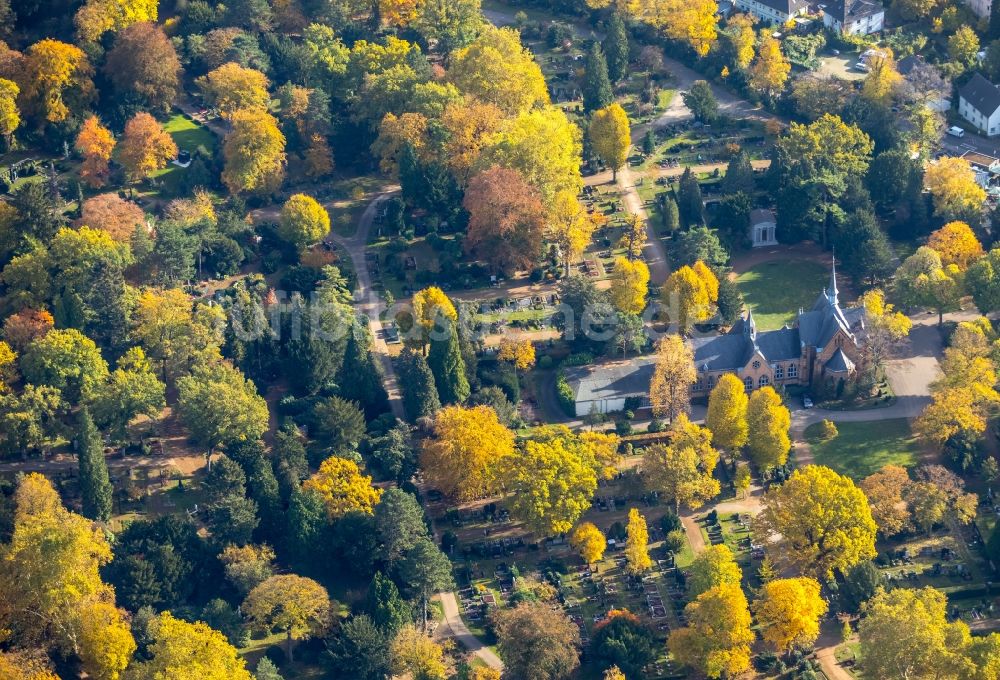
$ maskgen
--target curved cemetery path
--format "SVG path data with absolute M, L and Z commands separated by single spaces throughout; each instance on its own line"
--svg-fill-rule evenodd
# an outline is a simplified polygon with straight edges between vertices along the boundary
M 502 660 L 478 638 L 470 632 L 468 628 L 461 618 L 460 612 L 456 596 L 451 592 L 444 592 L 439 594 L 442 604 L 444 615 L 444 620 L 452 635 L 456 639 L 478 658 L 491 668 L 502 671 L 504 667 Z
M 383 383 L 393 415 L 401 420 L 405 419 L 402 404 L 402 397 L 397 377 L 385 338 L 381 315 L 386 308 L 385 302 L 373 287 L 366 257 L 368 239 L 371 228 L 383 202 L 398 193 L 399 188 L 393 185 L 376 196 L 363 211 L 354 235 L 350 237 L 342 237 L 331 231 L 327 239 L 342 247 L 350 258 L 356 275 L 357 286 L 354 292 L 355 308 L 367 317 L 370 330 L 374 341 L 373 348 L 378 357 L 382 369 Z

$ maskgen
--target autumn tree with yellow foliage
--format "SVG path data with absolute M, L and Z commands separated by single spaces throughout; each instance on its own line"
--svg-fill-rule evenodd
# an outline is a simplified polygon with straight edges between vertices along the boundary
M 544 205 L 551 210 L 558 195 L 564 191 L 571 191 L 575 196 L 581 192 L 583 185 L 580 169 L 582 146 L 582 136 L 579 128 L 570 120 L 562 109 L 552 106 L 546 106 L 542 108 L 529 110 L 506 122 L 499 133 L 494 136 L 492 144 L 483 150 L 480 161 L 481 168 L 496 165 L 518 171 L 541 195 Z
M 607 540 L 604 534 L 591 522 L 583 522 L 575 529 L 570 537 L 570 546 L 578 552 L 583 560 L 588 564 L 592 564 L 601 561 L 607 546 Z
M 746 70 L 750 65 L 754 57 L 757 35 L 753 28 L 757 20 L 754 15 L 747 13 L 737 13 L 729 16 L 724 33 L 724 38 L 729 44 L 732 55 L 732 65 L 737 69 Z
M 103 529 L 95 523 L 65 509 L 51 482 L 39 473 L 30 473 L 21 480 L 14 497 L 15 507 L 11 542 L 0 545 L 0 628 L 9 631 L 8 644 L 34 646 L 40 639 L 64 654 L 78 654 L 90 676 L 104 680 L 115 680 L 129 663 L 136 646 L 122 614 L 114 607 L 114 590 L 102 582 L 99 570 L 113 557 Z
M 43 39 L 27 49 L 19 70 L 17 83 L 21 90 L 19 101 L 23 112 L 29 117 L 34 119 L 39 130 L 47 123 L 58 123 L 63 121 L 75 110 L 82 109 L 93 97 L 95 92 L 92 80 L 93 70 L 85 53 L 76 46 L 50 39 Z
M 962 158 L 945 156 L 927 165 L 924 176 L 924 184 L 933 197 L 935 214 L 946 219 L 962 220 L 968 223 L 980 214 L 986 197 L 985 190 L 975 181 L 975 174 L 968 161 Z
M 648 552 L 648 544 L 649 538 L 647 524 L 645 519 L 636 508 L 630 508 L 628 515 L 628 520 L 626 526 L 626 545 L 625 549 L 626 569 L 629 573 L 635 575 L 643 573 L 652 567 L 652 561 Z
M 643 3 L 638 0 L 619 0 L 617 4 L 627 12 L 659 29 L 669 39 L 683 44 L 692 49 L 698 56 L 705 57 L 716 42 L 718 31 L 718 8 L 716 0 L 668 0 L 656 3 Z
M 617 181 L 617 172 L 626 162 L 631 144 L 630 126 L 628 116 L 622 107 L 617 103 L 613 103 L 608 106 L 594 112 L 588 130 L 591 146 L 596 154 L 612 169 L 613 175 L 612 181 Z
M 680 335 L 667 335 L 661 339 L 657 348 L 656 362 L 650 386 L 650 398 L 654 414 L 658 417 L 665 417 L 671 422 L 690 408 L 690 389 L 697 379 L 697 374 L 694 364 L 693 352 Z
M 975 677 L 977 669 L 964 655 L 971 642 L 968 626 L 962 621 L 949 622 L 946 594 L 930 586 L 919 589 L 897 588 L 887 591 L 881 590 L 863 606 L 863 615 L 858 627 L 861 661 L 859 665 L 866 678 L 914 677 Z
M 317 472 L 303 483 L 302 490 L 315 490 L 323 500 L 331 518 L 337 519 L 350 512 L 361 512 L 367 514 L 372 514 L 381 497 L 382 491 L 372 486 L 372 478 L 362 474 L 357 464 L 352 460 L 336 456 L 332 456 L 322 462 Z
M 249 110 L 237 110 L 230 117 L 231 129 L 224 140 L 223 151 L 225 164 L 221 180 L 232 193 L 244 193 L 265 194 L 276 190 L 283 180 L 286 159 L 285 148 L 285 137 L 281 132 L 274 117 L 265 112 Z
M 129 680 L 160 680 L 167 677 L 173 680 L 253 680 L 253 676 L 246 669 L 244 660 L 222 634 L 201 622 L 191 623 L 173 617 L 170 611 L 161 613 L 151 626 L 152 642 L 148 647 L 149 660 L 135 663 L 129 669 Z
M 630 260 L 635 260 L 641 256 L 643 248 L 646 242 L 647 236 L 645 221 L 639 214 L 628 212 L 624 218 L 624 230 L 619 242 L 619 247 L 625 249 L 626 253 L 626 257 Z
M 759 597 L 753 604 L 753 612 L 761 631 L 761 636 L 780 654 L 794 648 L 807 648 L 815 642 L 820 633 L 820 619 L 828 610 L 827 603 L 821 598 L 819 581 L 809 577 L 773 579 L 762 586 Z
M 444 651 L 441 646 L 412 624 L 407 624 L 398 631 L 390 646 L 390 654 L 393 660 L 393 673 L 398 676 L 407 675 L 415 680 L 445 680 L 449 677 L 444 658 Z
M 687 333 L 695 323 L 707 320 L 711 316 L 713 308 L 710 288 L 706 279 L 691 267 L 686 265 L 674 271 L 667 280 L 663 288 L 663 300 L 672 321 L 677 322 L 680 333 Z M 715 289 L 717 298 L 718 283 L 715 279 Z
M 14 133 L 21 124 L 20 112 L 17 105 L 17 99 L 20 93 L 20 88 L 14 81 L 0 78 L 0 136 L 5 140 L 7 148 L 11 147 Z
M 773 564 L 793 569 L 799 573 L 820 578 L 831 578 L 835 570 L 843 572 L 858 563 L 875 558 L 875 536 L 877 528 L 865 495 L 850 479 L 824 466 L 808 465 L 795 471 L 784 484 L 770 489 L 763 497 L 763 507 L 754 524 L 755 540 L 764 545 Z
M 750 654 L 754 636 L 751 626 L 752 620 L 745 595 L 738 584 L 727 584 L 714 587 L 703 593 L 685 607 L 687 625 L 672 632 L 668 639 L 668 647 L 675 660 L 682 665 L 694 669 L 710 678 L 735 677 L 750 669 Z
M 536 106 L 550 103 L 548 91 L 543 74 L 530 51 L 522 47 L 518 31 L 513 28 L 498 28 L 486 23 L 479 36 L 473 43 L 452 53 L 447 77 L 459 90 L 485 103 L 495 105 L 508 116 L 513 116 L 527 111 Z
M 279 217 L 278 232 L 281 237 L 301 249 L 310 244 L 320 241 L 327 236 L 330 230 L 330 220 L 328 212 L 320 203 L 310 196 L 301 193 L 292 195 L 283 205 Z
M 643 450 L 643 468 L 647 485 L 661 494 L 665 500 L 674 502 L 676 512 L 683 505 L 693 508 L 699 507 L 719 493 L 720 487 L 718 480 L 714 479 L 713 473 L 719 457 L 718 451 L 711 446 L 711 433 L 706 429 L 690 422 L 686 414 L 680 413 L 672 425 L 669 442 L 665 444 L 655 444 Z
M 77 11 L 74 20 L 80 40 L 94 42 L 98 40 L 108 31 L 117 32 L 133 24 L 143 22 L 156 22 L 158 15 L 158 0 L 87 0 Z
M 941 257 L 942 265 L 946 266 L 954 264 L 964 271 L 976 260 L 984 255 L 983 247 L 969 225 L 960 221 L 951 221 L 930 234 L 926 245 L 936 251 Z
M 892 349 L 908 336 L 912 325 L 910 319 L 893 305 L 886 302 L 884 293 L 879 289 L 872 289 L 865 292 L 858 301 L 858 306 L 864 307 L 866 315 L 866 336 L 863 348 L 869 366 L 874 370 L 878 371 L 883 369 Z
M 541 538 L 566 533 L 589 508 L 597 485 L 597 475 L 593 466 L 577 447 L 566 447 L 562 438 L 546 441 L 526 441 L 503 475 L 505 489 L 512 494 L 508 501 L 512 516 L 524 522 L 531 531 Z
M 758 468 L 765 471 L 786 463 L 791 444 L 789 433 L 791 422 L 789 409 L 783 405 L 781 397 L 772 386 L 768 385 L 753 392 L 749 399 L 747 409 L 748 441 L 750 457 Z
M 411 314 L 401 315 L 397 320 L 405 336 L 406 341 L 422 348 L 427 344 L 430 334 L 436 326 L 446 322 L 453 322 L 457 320 L 458 316 L 457 310 L 448 296 L 439 287 L 431 286 L 415 293 L 411 301 Z
M 637 315 L 642 313 L 646 306 L 646 297 L 650 276 L 648 266 L 641 259 L 631 260 L 625 257 L 617 256 L 615 261 L 611 276 L 612 285 L 610 291 L 611 301 L 616 310 L 623 314 Z
M 743 383 L 734 373 L 727 373 L 720 376 L 717 383 L 710 393 L 705 423 L 712 435 L 712 442 L 716 446 L 734 454 L 748 442 L 749 430 L 747 415 L 749 400 Z
M 274 575 L 252 589 L 244 601 L 241 610 L 255 629 L 268 633 L 275 631 L 284 633 L 286 638 L 286 651 L 290 662 L 293 658 L 292 640 L 300 640 L 324 633 L 331 623 L 332 605 L 326 589 L 314 580 L 293 574 Z
M 772 36 L 767 30 L 761 35 L 758 45 L 756 58 L 749 69 L 750 86 L 756 90 L 770 97 L 775 97 L 783 89 L 791 69 L 791 64 L 782 52 L 780 42 Z
M 505 335 L 501 340 L 497 357 L 499 361 L 509 361 L 516 371 L 522 371 L 530 369 L 535 363 L 535 349 L 534 345 L 530 339 L 526 338 L 518 340 Z
M 169 161 L 177 157 L 178 149 L 172 137 L 163 129 L 153 116 L 144 112 L 139 112 L 126 123 L 121 141 L 118 147 L 118 157 L 124 169 L 129 182 L 134 184 L 150 177 L 157 171 L 165 167 Z
M 269 82 L 266 75 L 254 69 L 245 67 L 235 62 L 228 62 L 198 78 L 196 84 L 207 102 L 219 109 L 220 114 L 229 118 L 237 111 L 247 111 L 266 112 L 270 104 L 270 96 L 268 92 Z
M 691 565 L 686 585 L 690 597 L 694 598 L 711 589 L 723 585 L 740 585 L 742 578 L 742 572 L 731 550 L 724 544 L 706 546 L 704 551 L 697 555 Z
M 891 50 L 886 47 L 876 51 L 867 61 L 868 71 L 863 83 L 861 93 L 863 98 L 875 103 L 885 105 L 895 93 L 903 80 L 896 67 L 896 63 Z
M 556 194 L 553 205 L 549 212 L 548 223 L 548 238 L 558 244 L 565 266 L 565 272 L 569 276 L 571 264 L 580 258 L 590 243 L 595 229 L 602 224 L 606 218 L 602 215 L 591 215 L 572 190 L 563 190 Z
M 894 536 L 909 527 L 911 519 L 910 511 L 905 500 L 911 481 L 907 469 L 896 465 L 885 465 L 878 471 L 861 480 L 860 487 L 867 497 L 874 520 L 881 535 L 886 538 Z
M 420 459 L 421 467 L 430 485 L 452 498 L 464 501 L 491 495 L 499 490 L 502 479 L 501 473 L 515 454 L 513 433 L 500 423 L 495 411 L 489 406 L 466 407 L 450 406 L 440 410 L 435 418 L 432 437 L 424 441 Z
M 92 188 L 103 186 L 107 181 L 110 174 L 109 162 L 116 143 L 111 132 L 100 123 L 96 116 L 90 116 L 84 122 L 80 129 L 75 142 L 75 149 L 83 158 L 80 170 L 80 178 Z

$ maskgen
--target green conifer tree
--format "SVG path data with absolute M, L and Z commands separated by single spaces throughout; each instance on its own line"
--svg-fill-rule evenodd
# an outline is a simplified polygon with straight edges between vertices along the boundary
M 611 104 L 614 100 L 612 88 L 608 73 L 607 63 L 599 43 L 594 42 L 591 46 L 586 59 L 582 86 L 583 104 L 586 111 L 591 112 L 601 109 Z
M 369 350 L 370 335 L 366 327 L 355 321 L 348 335 L 343 360 L 337 378 L 338 388 L 341 396 L 345 399 L 359 402 L 370 420 L 387 409 L 387 395 L 382 384 L 381 376 Z
M 113 491 L 104 454 L 103 443 L 99 432 L 94 424 L 88 409 L 84 407 L 79 413 L 77 438 L 79 470 L 83 512 L 84 516 L 104 523 L 110 519 L 112 511 Z
M 668 192 L 663 195 L 663 208 L 662 212 L 664 229 L 671 234 L 677 231 L 680 225 L 679 218 L 679 212 L 677 204 L 673 197 Z
M 465 366 L 461 351 L 456 325 L 448 322 L 447 329 L 442 328 L 440 333 L 432 334 L 427 362 L 434 376 L 436 386 L 441 402 L 445 404 L 463 404 L 469 396 L 471 391 L 465 372 Z
M 703 200 L 699 184 L 697 179 L 689 167 L 685 169 L 679 181 L 677 202 L 679 211 L 680 220 L 685 227 L 689 227 L 703 223 Z
M 730 194 L 741 192 L 751 194 L 754 188 L 753 175 L 753 170 L 749 156 L 745 151 L 741 151 L 730 160 L 722 184 L 724 192 Z
M 619 12 L 614 12 L 609 21 L 607 34 L 603 42 L 603 46 L 606 57 L 608 74 L 611 82 L 620 82 L 627 74 L 629 48 L 624 22 Z
M 396 585 L 391 579 L 380 571 L 376 571 L 367 595 L 366 609 L 377 627 L 389 636 L 393 636 L 402 626 L 408 623 L 412 623 L 413 613 L 410 604 L 402 598 Z
M 403 405 L 407 418 L 412 422 L 422 417 L 431 416 L 439 409 L 441 405 L 433 374 L 421 352 L 405 346 L 399 360 L 399 372 L 400 382 L 403 394 Z

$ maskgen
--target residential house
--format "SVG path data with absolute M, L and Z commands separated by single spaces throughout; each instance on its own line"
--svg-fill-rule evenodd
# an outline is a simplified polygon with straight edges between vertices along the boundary
M 751 14 L 766 22 L 773 24 L 783 24 L 795 17 L 807 13 L 809 4 L 807 0 L 734 0 L 735 7 L 740 10 Z
M 922 89 L 920 79 L 928 67 L 939 73 L 937 68 L 928 64 L 921 55 L 910 55 L 901 59 L 897 63 L 897 71 L 906 80 L 911 82 L 918 88 Z M 927 107 L 936 112 L 945 113 L 951 108 L 950 91 L 950 85 L 947 90 L 939 93 L 937 97 L 926 102 Z
M 1000 133 L 1000 89 L 977 71 L 968 82 L 959 89 L 959 101 L 958 112 L 962 117 L 988 136 L 995 136 Z
M 844 34 L 855 35 L 865 35 L 881 31 L 884 26 L 884 6 L 877 0 L 834 0 L 824 7 L 824 26 L 830 29 Z

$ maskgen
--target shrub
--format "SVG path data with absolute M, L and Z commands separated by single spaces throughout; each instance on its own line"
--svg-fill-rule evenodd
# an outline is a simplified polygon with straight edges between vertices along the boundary
M 827 440 L 835 438 L 839 433 L 835 424 L 827 418 L 820 422 L 820 435 L 822 439 Z
M 676 530 L 670 532 L 665 535 L 664 544 L 664 548 L 670 552 L 677 553 L 683 549 L 687 539 L 684 532 L 680 530 Z
M 620 436 L 625 436 L 631 434 L 633 430 L 631 423 L 628 420 L 620 419 L 615 422 L 615 429 L 616 433 Z
M 553 358 L 549 355 L 543 355 L 538 359 L 537 364 L 537 368 L 544 370 L 552 369 L 553 363 Z
M 560 371 L 557 375 L 556 380 L 556 391 L 559 402 L 567 416 L 576 417 L 575 406 L 575 397 L 573 391 L 568 382 L 564 373 Z

